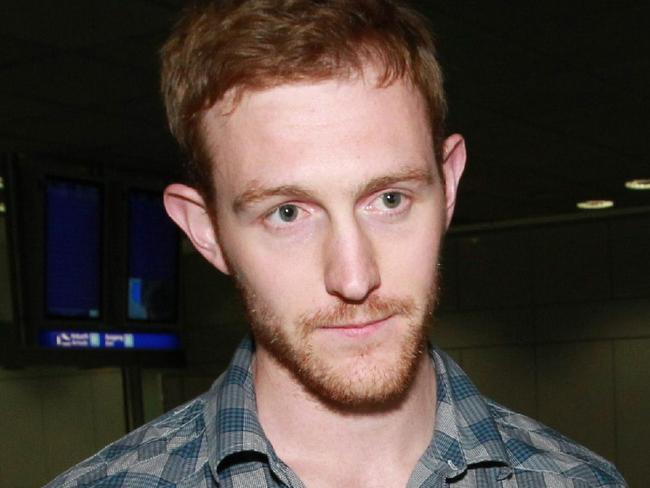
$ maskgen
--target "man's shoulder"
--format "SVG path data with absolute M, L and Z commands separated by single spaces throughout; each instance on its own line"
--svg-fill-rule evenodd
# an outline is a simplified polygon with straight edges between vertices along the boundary
M 110 486 L 116 488 L 139 487 L 137 488 L 176 486 L 179 482 L 195 478 L 191 486 L 207 486 L 199 482 L 209 478 L 207 459 L 207 443 L 205 432 L 204 412 L 208 394 L 204 394 L 150 422 L 112 443 L 94 455 L 68 470 L 49 483 L 45 488 L 85 488 Z
M 625 481 L 612 463 L 588 449 L 538 421 L 513 411 L 491 400 L 486 401 L 504 442 L 514 473 L 515 478 L 523 480 L 534 476 L 546 483 L 538 486 L 612 487 L 627 487 Z

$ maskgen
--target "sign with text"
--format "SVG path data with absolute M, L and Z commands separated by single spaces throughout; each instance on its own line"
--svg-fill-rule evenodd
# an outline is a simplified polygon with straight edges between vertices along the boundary
M 149 333 L 145 332 L 110 332 L 67 330 L 42 330 L 39 334 L 39 344 L 44 347 L 51 348 L 76 349 L 121 349 L 144 350 L 179 350 L 181 346 L 180 336 L 176 333 L 168 332 Z

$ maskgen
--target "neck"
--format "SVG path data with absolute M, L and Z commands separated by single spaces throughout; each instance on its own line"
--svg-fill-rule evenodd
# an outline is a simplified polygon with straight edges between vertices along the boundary
M 391 404 L 384 409 L 355 411 L 351 409 L 343 411 L 326 405 L 302 386 L 294 376 L 263 349 L 258 349 L 255 359 L 255 385 L 259 418 L 264 431 L 280 458 L 293 469 L 308 486 L 327 486 L 321 483 L 307 483 L 307 479 L 323 480 L 331 472 L 339 475 L 338 481 L 348 485 L 364 486 L 372 483 L 359 478 L 395 479 L 404 487 L 417 462 L 430 443 L 434 429 L 436 398 L 435 372 L 428 354 L 424 353 L 419 362 L 413 382 L 400 401 Z M 347 466 L 351 476 L 346 480 L 341 479 Z M 384 482 L 381 486 L 390 486 Z

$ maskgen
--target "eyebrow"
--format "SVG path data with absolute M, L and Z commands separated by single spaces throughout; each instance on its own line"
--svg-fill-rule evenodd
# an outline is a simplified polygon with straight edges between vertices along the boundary
M 261 188 L 255 183 L 236 197 L 233 203 L 233 209 L 237 214 L 246 208 L 264 199 L 276 196 L 286 196 L 306 200 L 314 197 L 311 193 L 295 185 L 284 185 L 268 188 Z
M 425 169 L 415 168 L 406 168 L 394 174 L 378 177 L 371 180 L 362 186 L 360 194 L 369 194 L 403 181 L 414 181 L 428 184 L 429 185 L 433 183 L 434 179 L 433 174 L 429 168 Z
M 309 200 L 314 198 L 314 194 L 297 185 L 283 185 L 267 188 L 260 187 L 258 183 L 254 182 L 244 191 L 236 197 L 233 203 L 233 209 L 236 213 L 240 213 L 248 207 L 258 202 L 271 197 L 278 196 L 290 197 L 303 200 Z M 369 194 L 399 182 L 408 181 L 416 181 L 428 184 L 432 184 L 434 180 L 433 172 L 429 169 L 410 168 L 406 168 L 393 174 L 377 177 L 362 185 L 358 194 Z

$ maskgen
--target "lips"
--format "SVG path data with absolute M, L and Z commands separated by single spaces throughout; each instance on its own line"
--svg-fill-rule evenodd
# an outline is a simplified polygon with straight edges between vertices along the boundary
M 336 325 L 327 325 L 320 328 L 324 330 L 345 335 L 351 337 L 365 336 L 371 334 L 379 329 L 388 322 L 392 315 L 383 318 L 346 324 Z
M 391 317 L 390 316 L 372 320 L 350 324 L 334 325 L 326 326 L 323 328 L 334 329 L 360 329 L 371 326 L 380 322 L 387 320 Z

